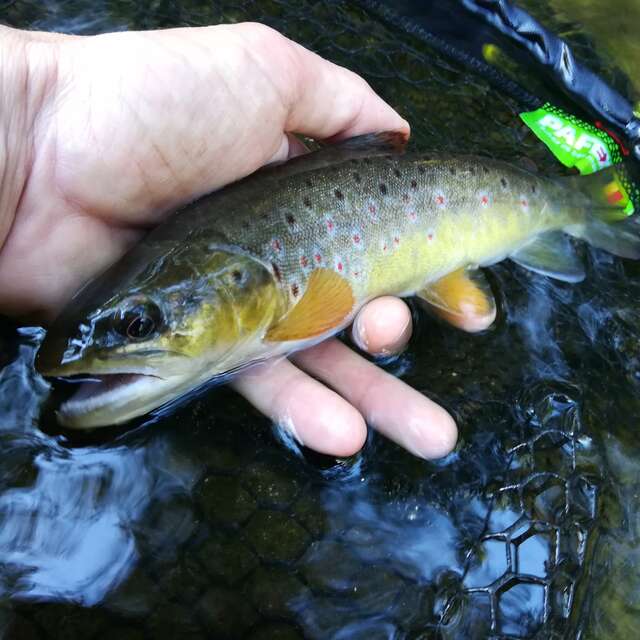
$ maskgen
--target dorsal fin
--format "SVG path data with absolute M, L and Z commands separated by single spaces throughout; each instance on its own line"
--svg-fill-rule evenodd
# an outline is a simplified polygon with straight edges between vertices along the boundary
M 317 150 L 293 158 L 284 163 L 267 167 L 253 175 L 271 178 L 280 179 L 343 163 L 352 159 L 404 153 L 408 138 L 404 134 L 397 132 L 381 132 L 357 136 L 324 146 Z
M 268 341 L 281 342 L 300 340 L 318 336 L 332 329 L 337 328 L 347 320 L 353 309 L 355 301 L 350 284 L 341 276 L 332 270 L 320 268 L 313 271 L 310 276 L 304 294 L 297 304 L 278 322 L 268 330 L 265 337 Z
M 395 131 L 382 131 L 384 132 L 365 134 L 352 137 L 327 146 L 323 149 L 330 149 L 357 152 L 366 152 L 374 155 L 394 153 L 401 154 L 404 152 L 409 138 L 403 133 Z

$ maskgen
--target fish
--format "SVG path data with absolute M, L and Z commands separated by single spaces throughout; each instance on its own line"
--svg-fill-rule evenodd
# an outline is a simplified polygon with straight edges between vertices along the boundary
M 76 293 L 48 331 L 36 358 L 36 368 L 43 376 L 78 382 L 75 393 L 57 409 L 58 422 L 67 428 L 86 429 L 119 424 L 160 410 L 211 381 L 224 382 L 254 364 L 316 344 L 347 327 L 363 304 L 382 295 L 417 296 L 437 314 L 457 327 L 473 316 L 494 320 L 497 307 L 482 268 L 507 258 L 528 269 L 567 282 L 580 282 L 586 275 L 569 235 L 626 258 L 640 258 L 640 241 L 625 222 L 609 222 L 622 197 L 607 171 L 590 177 L 546 178 L 499 160 L 472 156 L 408 152 L 401 134 L 386 132 L 356 137 L 264 169 L 183 207 L 154 229 L 118 261 Z

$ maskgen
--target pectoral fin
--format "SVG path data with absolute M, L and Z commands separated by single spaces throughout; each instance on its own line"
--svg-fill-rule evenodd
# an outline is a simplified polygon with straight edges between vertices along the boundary
M 489 285 L 483 273 L 478 270 L 460 269 L 431 284 L 417 295 L 425 302 L 433 313 L 458 328 L 471 332 L 479 331 L 486 328 L 494 321 L 496 314 L 496 307 L 494 298 Z
M 298 303 L 276 324 L 270 328 L 265 336 L 268 341 L 281 342 L 306 339 L 320 335 L 341 325 L 348 317 L 353 309 L 355 301 L 350 284 L 340 275 L 329 269 L 320 268 L 313 271 L 310 276 L 304 294 Z
M 574 249 L 568 237 L 560 231 L 551 231 L 543 234 L 512 255 L 510 259 L 527 269 L 562 281 L 575 283 L 583 280 L 585 276 L 583 264 L 576 254 Z

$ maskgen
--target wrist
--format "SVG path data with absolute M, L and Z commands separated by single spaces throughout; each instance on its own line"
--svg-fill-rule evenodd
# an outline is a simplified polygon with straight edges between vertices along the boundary
M 37 35 L 0 26 L 0 250 L 8 236 L 26 186 L 33 162 L 34 138 L 38 121 L 47 92 L 48 79 L 53 77 L 47 70 L 52 68 L 54 44 L 37 39 Z

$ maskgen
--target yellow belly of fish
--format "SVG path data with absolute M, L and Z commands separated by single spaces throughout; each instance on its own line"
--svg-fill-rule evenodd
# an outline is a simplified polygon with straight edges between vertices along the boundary
M 457 216 L 440 220 L 433 231 L 421 229 L 403 236 L 400 243 L 387 255 L 378 250 L 367 255 L 368 271 L 366 290 L 362 292 L 363 297 L 370 298 L 386 294 L 409 295 L 429 284 L 462 267 L 487 265 L 502 259 L 547 229 L 541 219 L 538 224 L 527 216 L 495 211 L 490 215 L 461 214 Z

